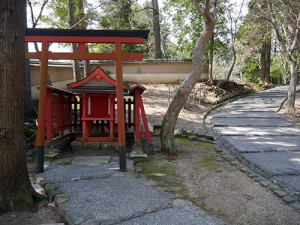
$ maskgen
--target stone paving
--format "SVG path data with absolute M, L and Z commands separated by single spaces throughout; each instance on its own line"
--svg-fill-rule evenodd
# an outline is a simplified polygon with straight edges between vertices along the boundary
M 300 190 L 300 130 L 284 119 L 277 112 L 281 104 L 287 96 L 287 86 L 278 86 L 274 88 L 247 96 L 226 104 L 211 112 L 206 121 L 206 126 L 211 127 L 211 131 L 217 136 L 219 144 L 228 147 L 235 156 L 248 165 L 264 177 L 268 178 L 270 182 L 265 186 L 281 184 L 285 192 L 280 192 L 277 190 L 288 203 L 293 203 L 300 208 L 299 205 L 300 198 L 299 194 Z M 253 177 L 259 176 L 255 174 Z M 291 198 L 286 196 L 293 196 Z
M 117 163 L 111 161 L 109 156 L 79 156 L 72 161 L 72 165 L 50 165 L 37 179 L 44 189 L 49 199 L 53 199 L 58 206 L 58 211 L 69 225 L 75 225 L 79 224 L 86 225 L 112 224 L 131 225 L 158 225 L 162 224 L 167 225 L 183 225 L 187 224 L 192 225 L 221 225 L 225 223 L 208 215 L 203 211 L 188 202 L 178 199 L 167 193 L 148 185 L 143 177 L 131 172 L 119 172 Z M 129 171 L 133 171 L 133 166 L 132 161 L 128 160 Z

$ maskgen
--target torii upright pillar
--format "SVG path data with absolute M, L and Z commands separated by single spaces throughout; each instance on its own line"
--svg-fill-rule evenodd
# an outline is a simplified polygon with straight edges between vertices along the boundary
M 117 84 L 116 86 L 117 108 L 118 132 L 119 154 L 119 159 L 120 171 L 124 172 L 127 171 L 126 158 L 126 149 L 125 128 L 125 117 L 124 112 L 123 81 L 122 65 L 121 50 L 121 43 L 116 41 L 115 45 L 116 59 L 115 63 L 116 71 L 116 80 Z

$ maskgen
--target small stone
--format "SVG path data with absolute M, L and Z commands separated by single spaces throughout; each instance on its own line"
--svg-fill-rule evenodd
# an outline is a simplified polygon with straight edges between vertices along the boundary
M 270 182 L 266 181 L 260 181 L 260 184 L 265 187 L 266 187 L 270 186 Z
M 62 204 L 68 201 L 70 199 L 64 194 L 59 194 L 55 196 L 54 200 L 56 204 Z
M 182 135 L 183 131 L 180 129 L 176 129 L 174 132 L 174 136 L 178 136 Z
M 277 196 L 282 197 L 286 196 L 286 192 L 279 190 L 274 190 L 274 192 Z
M 237 161 L 233 161 L 232 160 L 231 165 L 235 166 L 239 163 Z
M 47 194 L 54 190 L 58 188 L 58 186 L 56 184 L 52 183 L 47 183 L 44 188 L 45 193 Z
M 297 203 L 292 204 L 292 208 L 293 206 L 296 210 L 300 210 L 300 203 L 299 202 L 295 202 Z
M 254 177 L 254 180 L 258 182 L 266 181 L 263 177 L 257 176 L 259 177 Z
M 41 181 L 45 179 L 42 177 L 38 177 L 37 176 L 36 181 L 39 185 Z
M 63 203 L 61 204 L 57 204 L 58 206 L 58 212 L 61 216 L 65 217 L 67 212 L 69 212 L 69 208 L 64 204 Z
M 296 198 L 295 195 L 289 194 L 284 197 L 283 198 L 284 202 L 286 202 L 288 204 L 296 202 Z
M 243 172 L 248 172 L 250 170 L 248 168 L 244 167 L 240 167 L 240 170 Z
M 56 195 L 58 195 L 62 194 L 62 191 L 58 190 L 60 189 L 56 189 L 51 191 L 48 193 L 48 198 L 51 202 L 52 201 L 54 200 Z
M 223 149 L 217 148 L 214 150 L 218 153 L 224 152 L 223 151 Z
M 269 190 L 274 191 L 278 189 L 278 186 L 274 185 L 275 184 L 270 184 L 268 187 Z
M 260 176 L 258 174 L 254 173 L 249 173 L 248 176 L 250 178 L 254 178 Z
M 80 178 L 72 178 L 71 181 L 76 181 L 80 180 Z
M 44 188 L 46 184 L 51 183 L 49 181 L 45 180 L 41 180 L 39 183 L 40 186 Z

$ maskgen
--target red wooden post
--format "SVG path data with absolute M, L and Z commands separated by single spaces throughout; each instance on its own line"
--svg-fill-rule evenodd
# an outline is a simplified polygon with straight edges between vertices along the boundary
M 52 140 L 53 130 L 53 126 L 52 109 L 52 93 L 51 89 L 47 88 L 47 101 L 46 105 L 47 105 L 46 119 L 47 123 L 46 130 L 46 139 L 47 141 L 51 141 Z
M 38 125 L 37 132 L 36 141 L 37 163 L 37 172 L 41 173 L 42 172 L 44 171 L 44 158 L 45 136 L 45 121 L 46 101 L 47 93 L 48 71 L 48 50 L 49 46 L 48 42 L 44 41 L 43 43 L 42 41 L 42 49 L 41 58 L 40 65 L 41 63 L 40 76 L 40 80 L 39 82 L 40 86 L 39 99 L 38 120 Z
M 82 135 L 83 137 L 87 137 L 88 135 L 87 120 L 86 121 L 87 115 L 87 97 L 84 93 L 82 96 L 82 113 L 81 117 L 82 123 Z
M 75 96 L 73 96 L 74 100 L 74 126 L 73 124 L 74 128 L 77 128 L 78 118 L 78 108 L 77 97 Z
M 135 138 L 135 145 L 140 145 L 140 111 L 139 113 L 140 109 L 139 105 L 138 96 L 140 95 L 139 91 L 135 90 L 134 93 L 134 122 Z
M 141 112 L 141 114 L 145 130 L 146 136 L 148 143 L 148 144 L 152 144 L 152 141 L 150 132 L 146 116 L 144 108 L 142 98 L 140 94 L 138 98 L 139 105 Z
M 126 158 L 126 150 L 125 129 L 124 112 L 123 81 L 122 65 L 121 48 L 121 43 L 119 42 L 115 42 L 116 62 L 115 60 L 116 74 L 116 78 L 117 86 L 116 84 L 117 105 L 118 129 L 118 135 L 119 153 L 119 157 L 120 171 L 125 172 L 127 171 Z
M 115 119 L 114 106 L 115 106 L 114 101 L 115 97 L 112 95 L 111 95 L 109 100 L 110 102 L 110 119 L 109 123 L 110 129 L 110 137 L 113 138 L 114 136 L 114 117 Z
M 57 106 L 60 107 L 56 110 L 60 110 L 59 121 L 59 130 L 60 136 L 63 136 L 64 134 L 64 119 L 65 121 L 64 114 L 64 95 L 61 93 L 59 93 L 59 103 L 61 103 Z

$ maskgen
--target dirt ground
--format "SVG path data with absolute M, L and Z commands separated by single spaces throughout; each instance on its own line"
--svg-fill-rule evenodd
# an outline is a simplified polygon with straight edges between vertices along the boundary
M 172 193 L 181 198 L 187 199 L 207 212 L 216 216 L 232 224 L 271 225 L 295 225 L 300 224 L 300 214 L 287 205 L 270 191 L 251 179 L 244 173 L 237 169 L 236 165 L 232 164 L 224 159 L 220 154 L 215 152 L 213 143 L 206 139 L 199 141 L 191 141 L 182 136 L 176 139 L 176 144 L 180 152 L 179 156 L 175 158 L 169 157 L 159 153 L 154 156 L 147 162 L 142 163 L 143 174 L 149 178 L 149 183 Z M 183 129 L 191 131 L 203 131 L 203 118 L 205 114 L 213 105 L 209 103 L 222 101 L 219 96 L 227 97 L 233 95 L 220 88 L 216 88 L 212 93 L 210 87 L 201 87 L 202 90 L 207 90 L 200 93 L 200 84 L 198 84 L 192 97 L 184 110 L 180 113 L 177 125 L 177 129 Z M 151 84 L 153 85 L 144 85 L 147 89 L 143 95 L 143 99 L 148 120 L 152 125 L 160 125 L 171 98 L 175 92 L 177 85 Z M 44 202 L 39 205 L 39 211 L 36 213 L 7 213 L 0 216 L 0 224 L 7 225 L 31 224 L 35 225 L 62 222 L 56 213 L 52 203 Z M 293 117 L 286 115 L 284 105 L 280 112 L 283 116 L 299 125 L 299 117 Z M 298 93 L 296 103 L 298 113 L 300 113 L 300 93 Z M 158 142 L 159 137 L 152 137 Z M 159 143 L 154 148 L 159 149 Z

